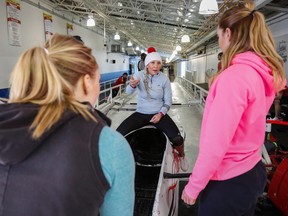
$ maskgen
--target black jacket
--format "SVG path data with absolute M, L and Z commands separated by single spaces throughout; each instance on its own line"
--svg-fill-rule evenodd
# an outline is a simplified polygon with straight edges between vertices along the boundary
M 105 194 L 109 188 L 109 185 L 102 170 L 98 153 L 98 145 L 99 135 L 103 127 L 106 123 L 100 118 L 97 112 L 93 112 L 99 122 L 87 121 L 81 116 L 70 111 L 66 111 L 59 122 L 55 125 L 38 140 L 33 140 L 29 131 L 29 127 L 38 111 L 39 107 L 33 104 L 0 104 L 0 215 L 7 216 L 93 216 L 97 215 Z

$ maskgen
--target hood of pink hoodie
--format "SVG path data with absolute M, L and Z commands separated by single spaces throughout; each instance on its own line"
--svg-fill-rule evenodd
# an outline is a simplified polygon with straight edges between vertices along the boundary
M 238 64 L 245 64 L 250 66 L 255 69 L 262 79 L 265 87 L 265 92 L 267 97 L 268 96 L 275 95 L 276 91 L 274 83 L 274 79 L 273 76 L 272 71 L 267 63 L 260 57 L 255 53 L 250 51 L 243 53 L 239 54 L 234 57 L 231 63 L 231 65 Z

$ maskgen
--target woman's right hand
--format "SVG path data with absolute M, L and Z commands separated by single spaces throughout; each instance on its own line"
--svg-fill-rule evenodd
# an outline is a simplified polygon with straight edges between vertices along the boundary
M 189 195 L 185 192 L 185 188 L 182 193 L 181 199 L 185 202 L 183 203 L 185 203 L 189 205 L 194 205 L 196 201 L 196 199 L 194 199 L 188 196 Z
M 130 80 L 130 85 L 132 88 L 136 88 L 136 87 L 139 83 L 140 82 L 140 78 L 136 80 L 134 78 L 132 74 Z

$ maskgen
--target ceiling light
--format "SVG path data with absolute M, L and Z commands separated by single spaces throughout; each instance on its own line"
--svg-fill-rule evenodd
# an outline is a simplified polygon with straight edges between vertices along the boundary
M 181 46 L 177 45 L 176 48 L 177 53 L 179 50 L 180 52 L 182 48 L 181 47 Z
M 130 46 L 132 46 L 133 45 L 131 41 L 129 41 L 127 45 Z
M 180 16 L 183 16 L 183 12 L 179 10 L 177 10 L 177 14 Z
M 181 43 L 186 43 L 190 42 L 190 37 L 187 35 L 183 35 L 181 39 Z
M 87 22 L 87 26 L 92 27 L 90 26 L 95 26 L 95 20 L 93 19 L 93 15 L 89 15 L 88 18 Z
M 116 34 L 114 36 L 114 40 L 120 40 L 120 36 L 118 32 L 116 32 Z
M 197 11 L 197 7 L 196 9 L 194 5 L 194 7 L 192 6 L 189 10 L 190 12 L 195 13 Z
M 136 46 L 136 50 L 138 51 L 139 50 L 139 46 Z
M 199 14 L 207 15 L 214 14 L 218 13 L 219 12 L 218 7 L 217 0 L 202 0 L 202 2 L 200 4 L 199 10 Z

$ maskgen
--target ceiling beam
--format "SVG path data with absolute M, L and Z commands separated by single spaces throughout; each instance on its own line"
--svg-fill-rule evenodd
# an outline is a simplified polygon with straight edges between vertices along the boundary
M 99 4 L 98 0 L 92 1 L 86 0 L 82 0 L 86 6 L 87 4 L 87 6 L 92 9 L 107 22 L 112 25 L 117 26 L 117 25 L 120 26 L 120 24 L 114 22 L 116 21 L 110 18 L 99 9 L 95 3 L 95 1 Z M 141 46 L 145 47 L 139 40 L 131 35 L 131 34 L 124 30 L 119 29 L 119 31 L 120 31 L 128 37 L 134 42 Z
M 161 23 L 158 21 L 146 19 L 144 20 L 143 21 L 146 22 L 156 24 L 166 25 L 168 26 L 177 27 L 181 28 L 183 26 L 179 24 L 180 25 L 169 23 L 168 23 L 164 21 Z M 123 17 L 119 15 L 111 14 L 110 15 L 110 16 L 119 18 L 123 19 L 127 19 L 137 21 L 141 21 L 141 20 L 138 19 L 134 17 L 128 16 Z M 185 29 L 194 30 L 198 30 L 198 28 L 196 27 L 191 27 L 185 26 Z
M 284 8 L 278 7 L 268 5 L 263 8 L 268 9 L 269 9 L 269 10 L 281 12 L 288 13 L 288 8 Z
M 263 7 L 273 1 L 271 0 L 254 0 L 255 4 L 256 7 L 254 8 L 258 9 Z

